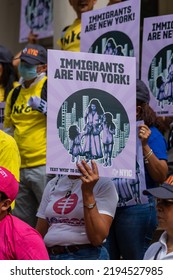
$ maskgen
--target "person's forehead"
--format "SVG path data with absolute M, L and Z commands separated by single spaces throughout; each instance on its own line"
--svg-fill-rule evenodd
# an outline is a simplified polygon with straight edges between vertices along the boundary
M 167 209 L 167 207 L 171 209 L 172 211 L 173 209 L 173 199 L 164 199 L 156 198 L 157 204 L 161 204 L 161 205 L 166 207 Z
M 43 66 L 44 65 L 38 62 L 35 64 L 31 64 L 26 61 L 22 59 L 21 60 L 21 64 L 25 65 L 29 67 L 39 66 Z

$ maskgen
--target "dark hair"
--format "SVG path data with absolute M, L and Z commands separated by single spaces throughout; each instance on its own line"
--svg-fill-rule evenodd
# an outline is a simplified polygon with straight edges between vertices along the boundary
M 136 97 L 137 101 L 140 101 L 144 103 L 149 103 L 150 101 L 150 95 L 149 90 L 145 83 L 142 80 L 136 79 Z
M 164 121 L 162 118 L 157 116 L 153 109 L 150 107 L 148 103 L 145 103 L 141 101 L 137 100 L 137 106 L 139 106 L 141 107 L 141 111 L 138 113 L 137 117 L 137 121 L 142 120 L 143 120 L 145 124 L 149 127 L 153 126 L 157 127 L 159 131 L 163 134 L 164 134 L 166 130 L 165 126 Z
M 166 116 L 164 119 L 164 121 L 165 129 L 169 130 L 172 125 L 173 121 L 173 117 L 171 116 Z M 161 118 L 162 118 L 162 117 L 161 116 Z
M 5 193 L 0 191 L 0 201 L 2 201 L 9 198 L 7 196 Z
M 108 125 L 112 123 L 112 119 L 113 117 L 111 113 L 107 112 L 105 113 L 104 114 L 105 118 Z
M 160 88 L 163 83 L 164 85 L 164 81 L 162 76 L 158 76 L 156 82 L 157 89 L 158 88 Z
M 115 126 L 112 120 L 113 118 L 112 114 L 110 112 L 106 112 L 105 114 L 104 112 L 105 119 L 106 121 L 105 122 L 110 129 L 115 129 Z
M 96 110 L 98 114 L 98 115 L 102 115 L 104 112 L 104 111 L 101 104 L 99 100 L 95 98 L 94 98 L 90 100 L 89 107 L 89 112 L 92 112 L 91 106 L 93 103 L 96 107 Z
M 13 65 L 11 64 L 13 63 L 1 63 L 3 68 L 2 76 L 1 78 L 1 82 L 0 82 L 5 91 L 4 98 L 5 101 L 6 99 L 8 94 L 13 87 L 13 83 L 18 80 L 17 74 Z
M 0 191 L 0 202 L 6 199 L 8 199 L 7 195 L 3 192 Z M 11 211 L 11 206 L 7 209 L 8 213 L 12 212 Z
M 115 43 L 113 38 L 109 38 L 106 43 L 106 47 L 107 49 L 109 43 L 111 46 L 112 47 L 116 47 L 116 43 Z
M 69 138 L 72 140 L 74 140 L 76 137 L 77 136 L 80 134 L 79 131 L 77 131 L 78 126 L 77 125 L 73 125 L 69 127 Z

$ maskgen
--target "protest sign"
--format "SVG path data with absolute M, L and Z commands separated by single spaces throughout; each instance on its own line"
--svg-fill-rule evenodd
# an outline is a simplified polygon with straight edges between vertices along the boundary
M 167 16 L 162 16 L 147 18 L 144 19 L 143 41 L 142 50 L 142 65 L 141 67 L 142 79 L 146 84 L 150 90 L 150 98 L 151 96 L 150 104 L 153 109 L 157 115 L 164 116 L 173 116 L 173 52 L 173 45 L 172 41 L 173 37 L 173 15 L 165 15 Z
M 145 172 L 143 156 L 143 152 L 142 145 L 141 141 L 138 136 L 138 126 L 144 122 L 142 121 L 137 121 L 136 126 L 136 134 L 137 138 L 136 139 L 137 143 L 136 148 L 136 175 L 135 179 L 119 178 L 113 178 L 113 181 L 117 190 L 119 198 L 118 205 L 120 207 L 133 205 L 147 203 L 149 198 L 145 195 L 143 195 L 143 192 L 146 188 Z
M 140 14 L 140 0 L 138 1 L 129 0 L 127 1 L 104 7 L 104 8 L 95 10 L 88 12 L 82 14 L 82 20 L 81 37 L 80 50 L 83 52 L 90 52 L 94 53 L 114 55 L 136 57 L 136 61 L 137 65 L 136 67 L 137 77 L 139 77 L 139 48 Z
M 38 35 L 38 39 L 45 38 L 52 36 L 53 36 L 53 0 L 22 0 L 21 2 L 21 6 L 20 27 L 20 32 L 19 41 L 20 43 L 25 42 L 27 42 L 29 32 L 32 31 L 33 33 Z
M 47 132 L 47 173 L 63 174 L 80 174 L 75 163 L 84 159 L 88 162 L 93 158 L 97 162 L 100 176 L 131 178 L 135 178 L 136 146 L 136 62 L 135 58 L 117 56 L 113 61 L 111 56 L 98 54 L 70 52 L 55 50 L 48 50 L 48 109 Z

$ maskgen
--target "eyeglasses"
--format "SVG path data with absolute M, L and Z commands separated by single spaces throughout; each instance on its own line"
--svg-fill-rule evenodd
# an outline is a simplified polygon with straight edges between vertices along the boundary
M 172 206 L 173 204 L 173 199 L 156 199 L 156 203 L 157 205 L 161 205 L 167 207 Z

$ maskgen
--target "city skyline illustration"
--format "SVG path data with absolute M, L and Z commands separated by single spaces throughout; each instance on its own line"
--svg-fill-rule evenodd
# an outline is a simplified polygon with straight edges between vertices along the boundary
M 80 133 L 84 131 L 83 130 L 85 126 L 84 119 L 84 115 L 90 101 L 90 99 L 89 95 L 83 95 L 82 98 L 82 107 L 81 105 L 78 109 L 79 104 L 75 100 L 72 104 L 66 100 L 62 105 L 60 110 L 58 114 L 57 123 L 58 134 L 61 141 L 67 151 L 69 151 L 69 146 L 70 140 L 68 135 L 69 131 L 69 127 L 73 125 L 77 125 L 79 128 Z M 130 131 L 130 125 L 127 116 L 124 117 L 124 114 L 122 110 L 118 113 L 112 114 L 112 112 L 110 112 L 113 116 L 113 120 L 112 120 L 116 128 L 114 137 L 114 142 L 112 154 L 112 158 L 115 158 L 124 148 L 128 140 Z M 103 158 L 97 160 L 97 162 L 102 163 L 103 163 Z M 82 146 L 84 143 L 84 138 L 83 136 L 81 143 Z M 102 132 L 100 135 L 102 141 Z M 82 155 L 80 159 L 84 158 Z M 102 145 L 102 150 L 103 148 L 103 143 Z M 104 111 L 107 112 L 109 111 Z

